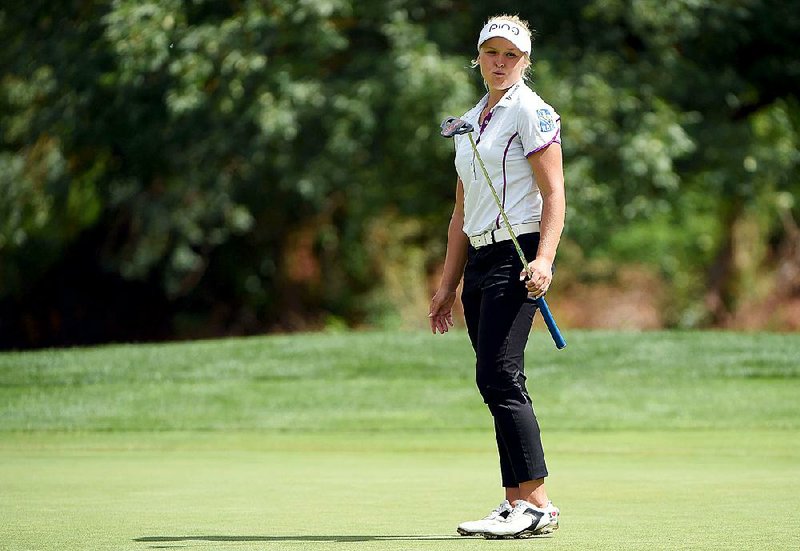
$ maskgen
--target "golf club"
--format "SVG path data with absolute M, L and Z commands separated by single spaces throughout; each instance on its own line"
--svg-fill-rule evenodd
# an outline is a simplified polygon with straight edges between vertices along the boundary
M 472 135 L 474 129 L 473 125 L 461 119 L 454 117 L 448 117 L 441 124 L 441 135 L 446 138 L 451 138 L 457 135 L 467 134 L 470 143 L 491 191 L 518 255 L 528 276 L 532 276 L 527 261 L 520 245 L 514 233 L 510 222 L 489 176 Z M 542 296 L 534 300 L 542 315 L 557 349 L 562 349 L 566 347 L 566 343 L 553 317 L 545 298 Z

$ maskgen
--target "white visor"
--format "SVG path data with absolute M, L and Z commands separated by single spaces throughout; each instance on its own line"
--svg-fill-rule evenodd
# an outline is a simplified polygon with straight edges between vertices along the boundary
M 488 39 L 496 37 L 501 37 L 508 40 L 523 53 L 530 55 L 531 51 L 531 40 L 527 31 L 520 26 L 510 21 L 504 20 L 491 20 L 483 28 L 480 33 L 477 45 L 479 51 L 481 45 Z

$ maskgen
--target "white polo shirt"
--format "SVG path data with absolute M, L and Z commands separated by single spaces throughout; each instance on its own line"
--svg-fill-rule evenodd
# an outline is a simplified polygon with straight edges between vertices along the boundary
M 553 143 L 560 143 L 560 118 L 553 108 L 521 81 L 509 89 L 486 117 L 482 126 L 477 121 L 488 100 L 488 94 L 460 118 L 474 125 L 473 137 L 497 193 L 512 225 L 541 221 L 542 201 L 538 186 L 527 157 Z M 471 146 L 467 135 L 455 135 L 455 167 L 464 187 L 465 218 L 463 230 L 469 237 L 504 227 L 500 212 L 485 181 L 485 177 Z

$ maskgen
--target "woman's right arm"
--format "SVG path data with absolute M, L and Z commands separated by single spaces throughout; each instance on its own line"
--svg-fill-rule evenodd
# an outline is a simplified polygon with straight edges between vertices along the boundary
M 457 184 L 455 205 L 448 229 L 447 249 L 441 281 L 438 289 L 431 301 L 429 313 L 429 319 L 432 333 L 446 333 L 453 324 L 452 315 L 452 307 L 455 301 L 457 287 L 462 277 L 467 260 L 468 238 L 463 231 L 464 215 L 464 195 L 463 184 L 459 177 Z

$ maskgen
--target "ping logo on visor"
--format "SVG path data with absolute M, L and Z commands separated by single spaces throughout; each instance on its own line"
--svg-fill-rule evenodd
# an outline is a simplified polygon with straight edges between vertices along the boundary
M 531 54 L 531 41 L 529 33 L 522 27 L 511 21 L 499 20 L 494 20 L 487 23 L 483 28 L 480 33 L 477 45 L 479 51 L 481 45 L 487 40 L 491 38 L 498 37 L 507 39 L 517 48 L 525 54 Z
M 491 23 L 488 30 L 490 32 L 496 29 L 505 29 L 511 32 L 516 35 L 520 35 L 520 30 L 518 27 L 510 25 L 509 23 Z

